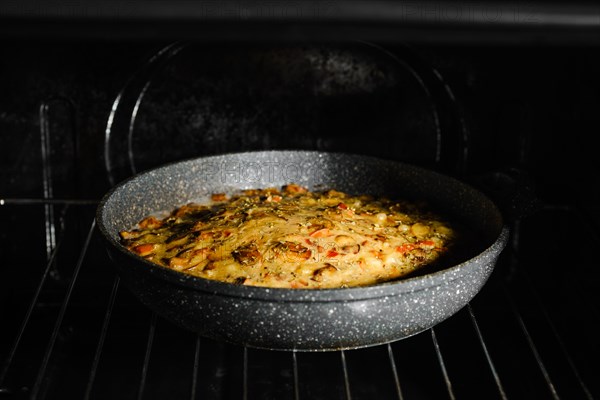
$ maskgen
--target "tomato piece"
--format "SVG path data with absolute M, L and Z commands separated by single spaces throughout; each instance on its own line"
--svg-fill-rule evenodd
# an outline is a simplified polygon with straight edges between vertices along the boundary
M 396 251 L 402 254 L 408 252 L 412 250 L 416 247 L 415 245 L 410 243 L 407 243 L 396 247 Z
M 227 195 L 224 193 L 213 193 L 211 196 L 211 200 L 217 202 L 222 202 L 227 200 Z
M 135 247 L 133 249 L 136 253 L 142 256 L 148 255 L 152 253 L 155 249 L 155 245 L 153 244 L 143 244 Z
M 156 218 L 152 216 L 146 218 L 139 223 L 139 226 L 143 229 L 154 229 L 159 228 L 161 227 L 163 223 L 159 220 Z
M 310 237 L 317 238 L 321 238 L 326 237 L 331 235 L 330 232 L 331 231 L 327 228 L 321 228 L 323 229 L 319 229 L 309 234 Z

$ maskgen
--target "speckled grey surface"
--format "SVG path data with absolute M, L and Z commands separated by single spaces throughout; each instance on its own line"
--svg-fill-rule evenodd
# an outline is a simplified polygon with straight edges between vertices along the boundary
M 481 288 L 488 278 L 508 238 L 508 229 L 504 226 L 500 212 L 490 200 L 469 186 L 449 177 L 401 163 L 354 155 L 299 151 L 266 151 L 229 154 L 180 162 L 143 173 L 118 185 L 104 197 L 97 211 L 98 226 L 106 240 L 109 254 L 126 285 L 142 302 L 165 318 L 183 327 L 214 339 L 256 347 L 287 350 L 334 350 L 370 346 L 411 336 L 444 320 L 462 308 Z M 367 193 L 402 198 L 424 199 L 477 230 L 485 244 L 475 256 L 455 266 L 423 276 L 360 288 L 314 290 L 272 289 L 229 284 L 189 276 L 153 264 L 128 252 L 118 242 L 118 231 L 132 226 L 145 216 L 202 198 L 213 192 L 229 192 L 245 188 L 280 186 L 292 182 L 315 189 L 331 187 L 351 193 Z

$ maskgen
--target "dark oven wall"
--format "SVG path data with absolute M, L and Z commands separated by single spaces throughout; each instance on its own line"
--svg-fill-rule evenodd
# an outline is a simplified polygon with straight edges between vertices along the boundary
M 274 88 L 262 88 L 263 92 L 251 95 L 240 93 L 254 89 L 250 59 L 239 48 L 235 50 L 240 61 L 234 69 L 237 81 L 221 81 L 220 85 L 243 86 L 239 94 L 217 84 L 207 90 L 210 71 L 205 73 L 197 87 L 185 82 L 199 77 L 179 71 L 154 80 L 171 79 L 168 84 L 158 85 L 148 107 L 138 123 L 140 134 L 135 136 L 134 151 L 148 154 L 139 167 L 143 169 L 179 158 L 210 153 L 265 148 L 317 148 L 370 154 L 428 165 L 435 163 L 432 142 L 436 123 L 428 109 L 433 104 L 441 109 L 442 135 L 464 135 L 453 121 L 447 130 L 443 119 L 461 118 L 468 135 L 468 153 L 465 158 L 458 145 L 449 146 L 449 162 L 439 167 L 448 172 L 457 172 L 458 158 L 467 160 L 464 166 L 470 175 L 512 168 L 523 169 L 535 182 L 538 194 L 549 202 L 581 204 L 597 221 L 597 196 L 592 183 L 596 174 L 593 162 L 595 149 L 590 143 L 599 120 L 595 111 L 598 101 L 596 69 L 598 60 L 596 47 L 518 46 L 439 46 L 382 44 L 385 50 L 397 54 L 427 80 L 430 66 L 439 72 L 456 97 L 457 108 L 448 108 L 439 95 L 439 83 L 429 84 L 427 94 L 408 72 L 401 71 L 404 93 L 377 95 L 376 105 L 343 88 L 327 103 L 307 93 L 303 86 L 323 84 L 324 77 L 308 78 L 300 66 L 297 77 L 292 72 L 271 80 L 267 84 L 282 87 L 294 96 L 272 95 Z M 50 158 L 57 158 L 53 184 L 68 197 L 75 186 L 89 198 L 98 198 L 110 185 L 103 160 L 107 120 L 116 97 L 136 71 L 154 54 L 169 44 L 157 42 L 52 42 L 43 43 L 11 41 L 2 44 L 8 54 L 2 61 L 1 168 L 3 197 L 40 195 L 40 113 L 44 103 L 52 138 Z M 249 109 L 244 116 L 227 115 L 202 123 L 201 117 L 212 112 L 199 101 L 210 96 L 218 97 L 222 107 Z M 221 67 L 215 59 L 215 45 L 192 48 L 193 61 L 183 59 L 194 68 L 208 63 L 207 69 Z M 270 62 L 292 65 L 293 50 L 283 55 L 268 55 L 253 63 Z M 248 118 L 250 114 L 257 122 L 238 122 L 236 126 L 214 127 L 227 119 Z M 247 103 L 260 96 L 273 98 L 256 107 Z M 180 100 L 171 92 L 182 91 L 186 99 Z M 190 114 L 197 114 L 196 131 Z M 162 133 L 169 138 L 162 142 L 157 139 Z M 81 167 L 72 169 L 68 158 Z M 172 149 L 156 153 L 158 146 Z M 68 179 L 77 179 L 77 185 L 71 185 Z
M 600 280 L 593 251 L 599 239 L 595 228 L 600 221 L 597 150 L 593 143 L 600 124 L 600 54 L 595 46 L 374 43 L 376 47 L 366 43 L 187 43 L 173 60 L 148 73 L 146 61 L 173 43 L 153 40 L 26 40 L 3 40 L 4 57 L 0 58 L 0 199 L 2 267 L 0 282 L 0 317 L 5 323 L 1 333 L 0 356 L 4 362 L 2 390 L 10 396 L 25 397 L 32 393 L 50 398 L 88 393 L 90 373 L 78 373 L 76 365 L 96 365 L 100 398 L 122 391 L 131 394 L 189 393 L 224 398 L 241 398 L 249 393 L 262 398 L 368 398 L 398 398 L 403 387 L 405 398 L 437 398 L 448 395 L 448 377 L 458 398 L 475 398 L 488 390 L 513 398 L 589 398 L 600 395 L 594 363 L 599 355 L 594 335 Z M 481 301 L 442 325 L 437 344 L 447 351 L 448 372 L 435 362 L 413 361 L 426 354 L 408 347 L 388 347 L 398 366 L 380 394 L 379 377 L 364 365 L 389 363 L 388 353 L 347 352 L 348 368 L 333 373 L 330 386 L 319 378 L 340 361 L 334 356 L 294 355 L 292 369 L 282 352 L 266 356 L 256 350 L 235 351 L 192 338 L 159 321 L 154 359 L 167 362 L 172 354 L 186 355 L 200 378 L 192 383 L 180 377 L 189 371 L 175 362 L 164 378 L 143 350 L 150 349 L 156 320 L 120 289 L 113 324 L 120 345 L 107 336 L 106 365 L 123 371 L 119 378 L 94 356 L 108 305 L 117 285 L 101 271 L 108 261 L 100 245 L 91 246 L 86 259 L 92 271 L 82 270 L 78 286 L 71 286 L 81 266 L 79 249 L 98 238 L 87 235 L 95 204 L 109 188 L 129 174 L 184 157 L 245 150 L 288 148 L 312 149 L 361 153 L 418 164 L 461 178 L 486 191 L 502 205 L 513 230 L 512 242 Z M 142 88 L 136 73 L 153 79 L 138 110 L 134 137 L 127 143 L 127 120 L 119 110 L 133 111 Z M 470 352 L 482 331 L 488 341 L 489 353 Z M 461 339 L 465 323 L 472 329 L 473 309 L 482 325 Z M 59 232 L 66 232 L 58 258 L 50 262 Z M 233 366 L 243 364 L 250 368 L 253 384 Z M 434 369 L 437 383 L 429 389 L 423 375 Z M 421 335 L 405 341 L 419 349 L 426 339 Z M 41 276 L 45 285 L 28 310 Z M 109 124 L 116 97 L 125 88 L 122 99 Z M 49 343 L 56 344 L 56 356 L 45 358 Z M 491 353 L 497 369 L 489 373 L 486 360 Z M 191 343 L 188 350 L 174 339 L 181 335 Z M 44 198 L 68 199 L 57 204 L 36 201 Z M 480 361 L 487 372 L 469 370 Z M 522 364 L 513 359 L 523 352 L 528 354 Z M 89 355 L 76 354 L 78 348 L 91 348 Z M 317 60 L 315 64 L 301 64 L 298 60 Z M 315 387 L 297 386 L 303 379 Z M 53 221 L 55 233 L 43 221 Z M 470 383 L 470 373 L 481 381 Z

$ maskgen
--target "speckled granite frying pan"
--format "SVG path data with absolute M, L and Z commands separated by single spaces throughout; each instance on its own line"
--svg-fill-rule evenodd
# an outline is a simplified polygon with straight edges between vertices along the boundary
M 183 161 L 142 173 L 116 186 L 103 199 L 97 211 L 97 222 L 112 260 L 125 284 L 143 303 L 163 317 L 183 327 L 214 339 L 255 347 L 285 350 L 337 350 L 375 345 L 404 338 L 431 327 L 457 312 L 479 291 L 489 276 L 508 238 L 508 231 L 496 206 L 480 192 L 452 178 L 406 164 L 357 155 L 300 151 L 266 151 L 229 154 Z M 127 251 L 118 243 L 118 231 L 131 227 L 148 214 L 171 209 L 215 192 L 231 192 L 239 189 L 285 185 L 291 181 L 313 189 L 334 188 L 351 193 L 366 193 L 398 198 L 426 200 L 439 210 L 459 220 L 475 232 L 482 241 L 473 247 L 470 256 L 440 270 L 401 280 L 365 287 L 316 290 L 260 288 L 217 282 L 186 275 L 151 263 Z

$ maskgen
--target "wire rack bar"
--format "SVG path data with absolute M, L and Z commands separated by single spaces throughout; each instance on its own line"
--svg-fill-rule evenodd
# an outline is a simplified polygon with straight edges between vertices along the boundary
M 91 240 L 95 227 L 95 220 L 93 220 L 89 230 L 83 247 L 78 260 L 69 285 L 55 324 L 53 330 L 50 340 L 47 347 L 31 393 L 31 399 L 37 399 L 40 393 L 41 385 L 45 376 L 48 364 L 55 345 L 59 330 L 62 324 L 66 310 L 69 304 L 72 293 Z
M 84 399 L 88 400 L 90 397 L 100 359 L 112 314 L 119 285 L 120 279 L 116 275 L 113 285 L 106 311 L 97 347 L 95 353 L 86 388 Z
M 195 344 L 194 357 L 193 372 L 191 390 L 190 396 L 191 400 L 196 400 L 199 368 L 200 354 L 200 349 L 201 341 L 199 333 L 196 337 Z
M 40 139 L 41 149 L 43 194 L 44 198 L 53 198 L 52 170 L 50 136 L 50 131 L 48 115 L 49 105 L 44 102 L 40 107 Z M 49 203 L 44 205 L 45 214 L 46 248 L 47 259 L 50 259 L 52 251 L 56 245 L 56 232 L 54 220 L 54 210 Z
M 500 379 L 499 374 L 498 374 L 482 334 L 470 303 L 468 303 L 467 308 L 472 322 L 481 346 L 483 350 L 487 360 L 489 366 L 492 373 L 500 395 L 503 400 L 507 400 L 507 397 Z
M 297 352 L 293 350 L 292 355 L 293 374 L 294 382 L 294 400 L 300 400 L 299 379 L 299 375 L 297 357 Z
M 153 343 L 156 328 L 157 318 L 157 313 L 152 313 L 147 342 L 142 369 L 138 391 L 137 399 L 140 400 L 143 398 L 146 382 L 147 375 L 150 359 Z
M 398 374 L 395 360 L 391 345 L 388 342 L 387 346 L 388 356 L 389 358 L 392 371 L 395 384 L 396 390 L 398 397 L 399 400 L 403 400 L 403 396 L 401 388 Z
M 567 361 L 570 369 L 571 369 L 587 399 L 592 400 L 593 396 L 581 376 L 577 367 L 574 362 L 561 337 L 545 306 L 542 301 L 540 296 L 536 289 L 533 287 L 531 279 L 528 273 L 523 269 L 522 274 L 524 275 L 529 291 L 532 295 L 541 311 L 546 322 L 550 327 L 552 334 L 559 346 L 561 352 Z
M 452 386 L 452 385 L 441 351 L 435 332 L 434 328 L 431 328 L 431 332 L 433 344 L 444 379 L 450 400 L 456 400 Z
M 13 343 L 0 373 L 0 387 L 2 386 L 14 357 L 19 346 L 24 332 L 28 324 L 34 309 L 36 305 L 40 294 L 48 276 L 52 265 L 53 264 L 57 253 L 61 245 L 63 237 L 61 236 L 48 261 L 30 304 Z
M 347 364 L 346 362 L 345 351 L 341 349 L 340 354 L 343 374 L 344 380 L 344 385 L 346 398 L 347 400 L 351 400 L 352 398 L 348 373 Z
M 515 303 L 512 297 L 504 285 L 503 287 L 503 291 L 510 305 L 512 311 L 520 327 L 535 358 L 539 368 L 545 380 L 553 399 L 559 400 L 559 396 L 546 368 L 534 342 L 532 337 L 520 313 L 517 308 Z
M 71 199 L 49 198 L 0 198 L 0 206 L 17 205 L 97 205 L 99 202 L 99 200 L 89 199 Z

